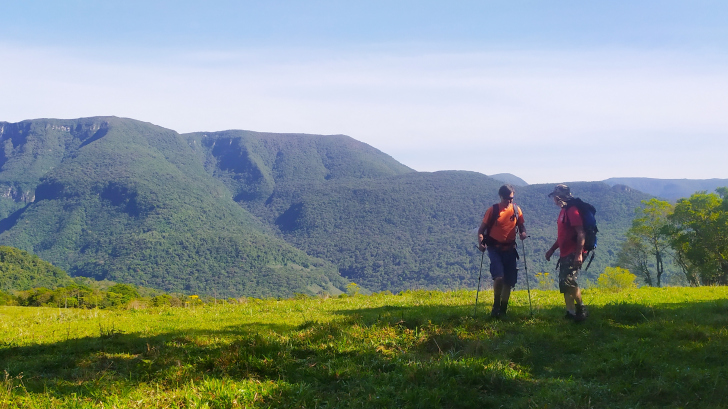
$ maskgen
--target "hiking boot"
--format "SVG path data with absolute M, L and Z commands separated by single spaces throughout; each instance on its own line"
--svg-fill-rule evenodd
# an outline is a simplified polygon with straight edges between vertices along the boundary
M 576 314 L 574 314 L 568 311 L 566 311 L 566 313 L 564 317 L 565 319 L 574 320 L 575 320 Z
M 498 307 L 494 306 L 491 312 L 491 317 L 494 318 L 499 318 L 501 314 L 500 307 Z
M 508 301 L 501 301 L 500 304 L 500 315 L 506 316 L 508 305 Z
M 588 313 L 586 309 L 587 308 L 582 305 L 577 305 L 576 309 L 576 313 L 574 317 L 574 322 L 579 322 L 583 321 L 587 318 L 588 314 Z

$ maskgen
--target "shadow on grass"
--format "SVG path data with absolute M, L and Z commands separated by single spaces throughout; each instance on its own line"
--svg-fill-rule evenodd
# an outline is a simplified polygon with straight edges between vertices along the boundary
M 569 407 L 630 407 L 639 404 L 643 407 L 689 406 L 698 395 L 702 404 L 721 406 L 728 404 L 719 380 L 728 377 L 728 301 L 713 302 L 654 305 L 619 303 L 591 308 L 588 321 L 577 324 L 564 319 L 560 308 L 540 308 L 532 318 L 523 307 L 512 308 L 506 320 L 492 320 L 485 311 L 474 320 L 471 308 L 450 306 L 382 307 L 338 311 L 339 319 L 324 323 L 310 321 L 298 326 L 238 325 L 215 331 L 180 331 L 149 336 L 108 331 L 97 336 L 41 345 L 0 347 L 0 367 L 15 375 L 22 372 L 25 388 L 32 393 L 44 393 L 59 398 L 81 397 L 102 400 L 110 393 L 124 394 L 142 384 L 155 384 L 168 389 L 205 379 L 276 381 L 281 387 L 265 399 L 269 406 L 355 405 L 373 407 L 454 407 L 497 406 L 507 401 L 510 407 L 548 406 Z

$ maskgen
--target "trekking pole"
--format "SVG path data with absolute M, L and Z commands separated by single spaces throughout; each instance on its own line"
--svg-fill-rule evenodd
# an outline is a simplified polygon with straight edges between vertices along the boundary
M 532 302 L 531 300 L 530 287 L 528 271 L 527 266 L 527 255 L 525 243 L 523 239 L 521 239 L 523 247 L 524 257 L 524 266 L 526 277 L 529 302 L 530 315 L 533 316 Z M 529 237 L 531 236 L 527 236 L 527 238 Z
M 477 308 L 479 291 L 481 282 L 482 270 L 484 255 L 485 251 L 483 251 L 481 256 L 481 260 L 479 276 L 478 285 L 476 293 L 475 307 L 474 312 L 474 317 L 476 316 L 477 312 Z
M 591 257 L 588 262 L 586 268 L 585 267 L 584 271 L 587 271 L 593 260 L 595 255 L 595 254 L 592 250 L 591 255 Z

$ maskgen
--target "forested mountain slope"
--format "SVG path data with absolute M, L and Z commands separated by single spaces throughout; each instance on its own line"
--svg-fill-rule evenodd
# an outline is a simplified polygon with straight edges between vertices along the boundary
M 287 296 L 297 292 L 340 291 L 350 279 L 372 290 L 475 287 L 481 255 L 476 249 L 475 232 L 486 208 L 496 201 L 500 181 L 471 171 L 416 172 L 374 148 L 344 135 L 271 134 L 246 131 L 202 132 L 182 135 L 168 129 L 129 119 L 107 117 L 70 120 L 46 119 L 0 124 L 0 140 L 4 148 L 0 161 L 0 243 L 31 251 L 74 275 L 132 283 L 164 290 L 223 296 Z M 647 195 L 624 186 L 596 183 L 572 183 L 574 193 L 597 206 L 600 231 L 599 254 L 588 275 L 593 277 L 611 263 L 636 208 Z M 559 210 L 547 196 L 553 185 L 530 185 L 517 188 L 516 200 L 526 213 L 530 272 L 553 270 L 553 263 L 547 266 L 542 255 L 555 239 L 555 220 Z
M 345 179 L 370 179 L 415 172 L 384 153 L 352 138 L 342 135 L 277 134 L 235 130 L 219 132 L 185 134 L 189 142 L 203 157 L 207 168 L 232 191 L 235 201 L 257 202 L 267 200 L 276 188 L 281 190 L 304 183 L 311 183 Z
M 268 228 L 235 203 L 226 187 L 209 176 L 189 142 L 174 131 L 134 120 L 107 117 L 72 120 L 32 120 L 16 124 L 0 123 L 4 154 L 0 162 L 0 183 L 4 192 L 3 207 L 9 215 L 0 222 L 0 243 L 30 251 L 75 275 L 133 283 L 166 290 L 234 296 L 241 295 L 276 296 L 336 287 L 342 288 L 346 283 L 331 264 L 311 257 L 271 234 Z
M 372 290 L 398 291 L 410 288 L 455 288 L 476 285 L 481 254 L 475 249 L 475 233 L 486 207 L 498 200 L 497 191 L 502 182 L 475 172 L 413 172 L 396 164 L 391 158 L 343 136 L 325 137 L 318 136 L 261 134 L 240 131 L 187 135 L 195 146 L 199 146 L 207 161 L 208 171 L 236 191 L 237 202 L 274 229 L 290 243 L 308 253 L 335 263 L 343 276 Z M 574 192 L 599 207 L 601 249 L 590 273 L 598 272 L 614 261 L 619 242 L 630 225 L 634 210 L 647 195 L 622 186 L 611 188 L 602 182 L 574 184 Z M 525 210 L 531 237 L 531 272 L 552 269 L 541 257 L 555 238 L 555 220 L 559 210 L 547 196 L 552 186 L 533 185 L 517 188 L 517 201 Z M 336 145 L 337 154 L 324 156 L 322 146 Z M 338 159 L 336 167 L 328 165 L 332 159 L 356 155 L 356 159 Z
M 39 287 L 54 288 L 72 283 L 72 280 L 65 271 L 60 269 L 32 254 L 15 248 L 4 246 L 0 246 L 0 291 L 5 292 L 23 290 L 28 290 L 35 287 Z

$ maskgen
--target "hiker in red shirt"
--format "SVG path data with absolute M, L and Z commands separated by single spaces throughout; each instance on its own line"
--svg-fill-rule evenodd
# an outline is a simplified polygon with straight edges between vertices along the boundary
M 511 289 L 517 284 L 517 264 L 518 254 L 516 248 L 516 226 L 520 232 L 520 239 L 524 240 L 527 236 L 525 228 L 523 215 L 519 207 L 513 204 L 514 194 L 514 188 L 510 185 L 503 185 L 499 190 L 500 202 L 487 209 L 478 232 L 479 248 L 482 252 L 487 250 L 490 261 L 490 272 L 493 279 L 494 293 L 494 302 L 491 316 L 496 318 L 506 314 Z
M 575 321 L 583 321 L 587 315 L 585 307 L 583 306 L 581 292 L 577 282 L 577 278 L 583 262 L 585 235 L 582 218 L 577 206 L 567 206 L 567 202 L 573 198 L 567 185 L 559 184 L 549 196 L 553 198 L 555 204 L 561 208 L 557 221 L 557 239 L 544 256 L 548 262 L 556 250 L 560 249 L 560 257 L 557 264 L 559 268 L 559 290 L 563 293 L 566 306 L 566 317 Z

